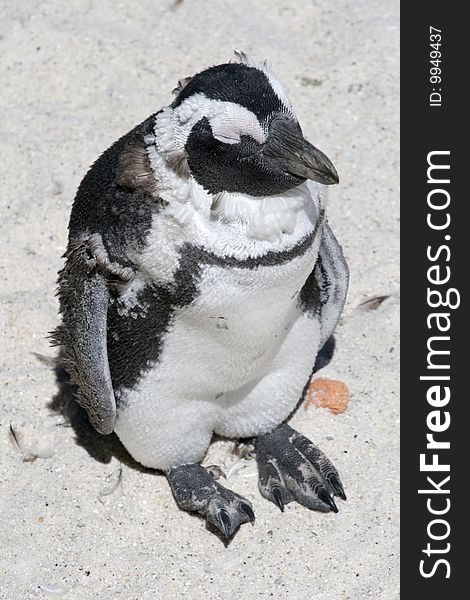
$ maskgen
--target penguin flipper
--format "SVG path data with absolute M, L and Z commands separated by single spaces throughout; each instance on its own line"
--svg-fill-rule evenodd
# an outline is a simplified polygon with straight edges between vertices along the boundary
M 331 336 L 337 324 L 343 309 L 347 294 L 349 279 L 349 271 L 341 248 L 329 225 L 325 223 L 317 260 L 314 268 L 304 285 L 300 294 L 301 307 L 306 312 L 312 312 L 319 317 L 321 325 L 321 335 L 319 348 L 322 348 L 325 343 Z
M 320 292 L 321 306 L 321 332 L 320 349 L 332 334 L 339 320 L 345 304 L 349 282 L 349 270 L 340 245 L 327 222 L 325 223 L 322 240 L 319 251 L 318 259 L 314 271 L 314 275 Z
M 62 323 L 52 335 L 53 345 L 61 345 L 63 349 L 62 354 L 65 367 L 78 390 L 77 401 L 87 412 L 91 423 L 99 433 L 108 434 L 113 431 L 116 417 L 116 405 L 108 360 L 107 345 L 107 314 L 110 297 L 109 292 L 109 274 L 116 278 L 121 274 L 121 281 L 130 276 L 130 269 L 119 267 L 109 261 L 99 233 L 88 238 L 71 241 L 66 256 L 66 265 L 59 275 L 59 298 Z

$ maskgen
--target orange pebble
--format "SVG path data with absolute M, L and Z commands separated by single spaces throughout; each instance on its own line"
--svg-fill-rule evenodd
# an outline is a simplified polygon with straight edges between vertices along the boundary
M 332 380 L 324 378 L 320 378 L 313 381 L 308 388 L 304 405 L 304 410 L 308 410 L 312 406 L 319 408 L 328 408 L 331 413 L 335 414 L 339 414 L 345 411 L 348 405 L 349 397 L 349 390 L 346 384 L 338 380 Z

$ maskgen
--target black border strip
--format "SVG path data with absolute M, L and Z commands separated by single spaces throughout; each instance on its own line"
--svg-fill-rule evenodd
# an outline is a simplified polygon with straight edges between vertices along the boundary
M 465 368 L 470 351 L 466 343 L 470 333 L 469 319 L 466 313 L 468 286 L 467 207 L 469 200 L 465 185 L 467 154 L 465 139 L 469 134 L 466 92 L 469 68 L 465 60 L 459 66 L 459 54 L 467 49 L 468 25 L 463 14 L 464 4 L 431 0 L 425 3 L 403 3 L 401 34 L 401 126 L 402 228 L 402 352 L 401 445 L 402 449 L 401 526 L 401 596 L 406 599 L 460 598 L 466 596 L 466 540 L 469 518 L 466 513 L 468 469 L 466 444 L 470 387 L 465 385 Z M 441 30 L 441 81 L 430 82 L 431 57 L 430 36 L 430 26 Z M 428 306 L 428 288 L 440 291 L 444 296 L 451 287 L 459 292 L 460 306 L 454 309 L 442 306 L 435 308 Z M 427 436 L 439 424 L 444 424 L 449 417 L 450 424 L 444 431 L 434 434 L 434 439 L 450 443 L 450 449 L 427 449 Z M 420 470 L 420 454 L 425 454 L 428 465 L 436 453 L 438 463 L 451 466 L 449 472 Z M 444 387 L 449 386 L 450 400 L 441 406 L 431 406 L 427 393 L 432 386 L 439 386 L 430 401 L 444 394 Z M 436 317 L 427 318 L 433 313 L 447 314 L 450 325 L 448 332 L 438 331 Z M 450 165 L 450 170 L 431 170 L 429 183 L 427 175 L 428 161 Z M 444 203 L 448 193 L 450 200 L 448 208 L 437 210 L 428 207 L 428 195 L 433 190 L 430 203 Z M 445 229 L 434 229 L 427 223 L 428 213 L 434 224 L 447 222 L 446 212 L 451 220 Z M 449 350 L 450 354 L 429 356 L 428 342 L 433 349 Z M 429 369 L 428 358 L 435 364 L 450 365 L 450 369 Z M 450 272 L 448 283 L 431 284 L 429 278 L 443 279 Z M 449 376 L 449 380 L 420 379 L 420 376 Z M 439 92 L 443 98 L 433 96 L 434 104 L 430 105 L 430 93 Z M 451 303 L 457 303 L 457 291 L 451 294 Z M 448 336 L 449 340 L 441 339 L 429 340 L 434 336 Z M 443 511 L 443 515 L 431 514 L 430 510 Z M 443 328 L 448 318 L 441 317 L 440 323 Z M 435 293 L 430 301 L 439 303 Z M 448 153 L 428 155 L 436 151 Z M 438 264 L 438 269 L 427 271 Z M 441 183 L 448 177 L 450 183 Z

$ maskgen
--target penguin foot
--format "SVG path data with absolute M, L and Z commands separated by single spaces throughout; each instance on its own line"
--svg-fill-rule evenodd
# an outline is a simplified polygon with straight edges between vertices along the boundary
M 177 466 L 166 473 L 169 482 L 178 505 L 184 510 L 198 512 L 222 534 L 225 539 L 230 539 L 242 523 L 254 522 L 255 517 L 251 503 L 241 496 L 219 484 L 208 471 L 198 464 Z
M 286 424 L 281 424 L 270 433 L 259 436 L 256 440 L 256 456 L 259 474 L 259 488 L 262 495 L 275 504 L 283 511 L 284 505 L 294 500 L 308 508 L 326 512 L 331 511 L 338 512 L 334 499 L 335 495 L 346 501 L 346 496 L 337 471 L 329 460 L 313 443 Z

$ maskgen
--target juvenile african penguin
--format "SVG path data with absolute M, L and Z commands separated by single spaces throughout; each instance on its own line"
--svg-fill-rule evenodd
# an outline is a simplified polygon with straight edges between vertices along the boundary
M 146 467 L 164 471 L 180 508 L 200 513 L 228 539 L 245 522 L 255 520 L 251 502 L 221 485 L 200 465 L 214 433 L 231 438 L 254 438 L 261 494 L 281 509 L 293 500 L 309 508 L 337 512 L 334 496 L 346 499 L 336 468 L 314 444 L 286 424 L 310 377 L 317 353 L 332 333 L 342 312 L 348 285 L 348 271 L 342 251 L 325 218 L 325 186 L 339 182 L 332 162 L 305 139 L 283 86 L 267 63 L 259 65 L 239 52 L 237 62 L 219 65 L 179 82 L 174 101 L 123 136 L 99 157 L 81 182 L 71 212 L 65 265 L 59 276 L 59 297 L 62 322 L 53 335 L 76 391 L 78 401 L 87 411 L 92 425 L 102 434 L 116 433 L 133 458 Z

